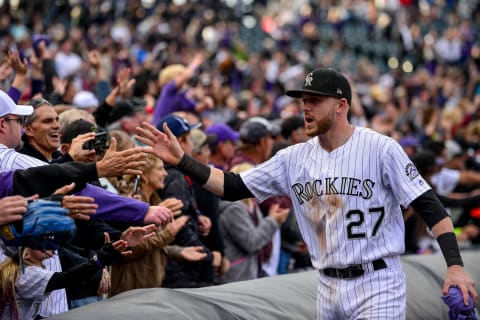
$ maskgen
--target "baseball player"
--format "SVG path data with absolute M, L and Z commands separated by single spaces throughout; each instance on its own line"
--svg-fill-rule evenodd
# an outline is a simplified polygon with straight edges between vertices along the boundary
M 168 128 L 164 127 L 165 135 L 146 122 L 137 131 L 137 139 L 152 147 L 152 152 L 168 163 L 175 165 L 206 188 L 230 201 L 255 196 L 260 202 L 273 195 L 290 195 L 302 235 L 309 251 L 313 266 L 319 270 L 317 303 L 319 319 L 406 319 L 406 281 L 399 256 L 404 252 L 404 225 L 401 209 L 411 205 L 423 218 L 436 237 L 448 266 L 442 291 L 445 296 L 452 284 L 460 288 L 466 305 L 470 294 L 475 300 L 477 296 L 473 281 L 465 271 L 454 233 L 451 220 L 427 183 L 420 175 L 399 144 L 392 139 L 366 128 L 354 127 L 348 122 L 347 115 L 351 101 L 351 88 L 347 79 L 335 70 L 322 67 L 311 72 L 306 76 L 302 89 L 286 91 L 287 96 L 302 99 L 306 133 L 311 139 L 282 150 L 269 160 L 250 170 L 237 175 L 201 165 L 184 154 Z

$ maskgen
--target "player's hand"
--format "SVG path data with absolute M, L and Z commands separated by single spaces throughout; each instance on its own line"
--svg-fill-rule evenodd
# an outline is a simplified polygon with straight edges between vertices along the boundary
M 448 267 L 443 287 L 442 292 L 444 296 L 448 294 L 448 290 L 451 285 L 456 285 L 461 291 L 463 296 L 464 304 L 468 306 L 468 296 L 471 295 L 475 302 L 478 297 L 477 293 L 474 287 L 474 283 L 472 279 L 464 269 L 462 266 L 457 265 L 453 265 Z
M 136 133 L 135 138 L 142 143 L 152 148 L 146 150 L 146 151 L 160 158 L 167 163 L 174 166 L 180 161 L 184 154 L 175 135 L 171 132 L 166 123 L 163 124 L 164 133 L 160 131 L 150 123 L 143 122 L 141 126 L 136 128 Z

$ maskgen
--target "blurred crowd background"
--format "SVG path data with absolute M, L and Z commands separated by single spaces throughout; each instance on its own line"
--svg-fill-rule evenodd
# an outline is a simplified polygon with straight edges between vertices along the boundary
M 206 131 L 214 124 L 226 123 L 237 132 L 245 120 L 257 116 L 267 119 L 272 127 L 271 135 L 289 139 L 297 124 L 285 125 L 285 120 L 303 116 L 299 102 L 284 96 L 285 90 L 298 87 L 309 70 L 319 67 L 334 67 L 349 77 L 354 93 L 349 117 L 353 124 L 368 127 L 397 139 L 445 201 L 463 199 L 469 203 L 448 202 L 462 244 L 479 240 L 477 200 L 480 162 L 480 2 L 475 0 L 447 0 L 305 1 L 255 1 L 251 0 L 195 1 L 58 0 L 52 1 L 2 0 L 0 12 L 0 50 L 6 58 L 9 50 L 15 51 L 29 66 L 21 92 L 20 101 L 28 102 L 40 93 L 52 102 L 58 114 L 72 108 L 96 110 L 106 99 L 113 88 L 120 87 L 109 104 L 132 98 L 142 99 L 142 115 L 133 128 L 143 120 L 159 123 L 155 117 L 164 84 L 162 72 L 179 63 L 192 72 L 185 77 L 189 99 L 203 106 L 187 110 L 177 109 L 191 124 L 200 121 Z M 419 226 L 414 213 L 406 213 L 407 253 L 439 252 L 423 224 Z M 52 87 L 42 91 L 35 85 L 33 71 L 38 64 L 38 44 L 42 41 L 47 47 L 39 54 L 54 61 Z M 0 67 L 0 87 L 7 92 L 18 70 L 4 58 Z M 301 267 L 309 267 L 303 253 Z M 447 168 L 448 178 L 437 176 Z M 114 121 L 133 112 L 118 114 Z M 175 77 L 163 74 L 169 81 Z M 107 85 L 99 89 L 100 81 Z M 434 182 L 450 179 L 448 183 Z

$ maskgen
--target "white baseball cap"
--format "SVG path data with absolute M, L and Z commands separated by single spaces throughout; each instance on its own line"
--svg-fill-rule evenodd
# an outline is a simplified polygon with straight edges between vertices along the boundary
M 0 117 L 2 117 L 8 114 L 10 114 L 22 116 L 26 116 L 32 114 L 34 110 L 32 106 L 28 105 L 17 105 L 5 92 L 0 90 Z

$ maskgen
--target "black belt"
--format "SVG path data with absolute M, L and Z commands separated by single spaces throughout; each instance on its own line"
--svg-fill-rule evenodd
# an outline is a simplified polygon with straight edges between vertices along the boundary
M 362 266 L 363 265 L 357 264 L 359 265 L 352 265 L 348 267 L 339 269 L 333 268 L 326 268 L 320 271 L 327 276 L 336 278 L 341 279 L 347 279 L 354 278 L 364 275 L 365 271 Z M 379 259 L 372 261 L 373 270 L 375 271 L 387 268 L 387 265 L 383 259 Z

